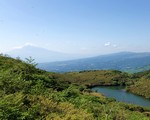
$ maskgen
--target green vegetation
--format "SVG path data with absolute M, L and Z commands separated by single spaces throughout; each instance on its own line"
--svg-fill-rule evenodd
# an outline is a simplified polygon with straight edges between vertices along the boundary
M 91 71 L 87 71 L 75 72 L 66 73 L 65 72 L 64 77 L 63 79 L 67 81 L 69 81 L 73 83 L 76 83 L 80 85 L 85 85 L 90 87 L 94 86 L 105 85 L 127 85 L 132 84 L 133 81 L 130 79 L 130 75 L 126 73 L 120 71 L 114 70 L 95 70 Z
M 92 119 L 101 120 L 149 120 L 150 112 L 150 108 L 144 108 L 139 106 L 126 104 L 117 102 L 115 100 L 107 98 L 100 94 L 94 93 L 89 90 L 83 84 L 82 86 L 73 84 L 69 82 L 64 80 L 65 76 L 70 77 L 67 79 L 71 79 L 70 75 L 66 75 L 74 73 L 60 74 L 47 72 L 36 68 L 32 64 L 28 64 L 19 60 L 15 60 L 9 57 L 5 57 L 1 55 L 0 58 L 0 119 L 5 120 L 35 120 L 33 119 L 39 120 L 43 119 L 48 120 L 94 120 Z M 118 71 L 112 71 L 112 73 L 117 77 L 121 77 L 116 75 L 116 72 L 118 73 Z M 125 78 L 126 76 L 128 79 L 128 75 L 125 74 Z M 124 76 L 124 74 L 119 72 L 120 74 Z M 122 80 L 124 84 L 124 79 L 122 79 Z
M 148 71 L 141 72 L 133 74 L 130 74 L 123 72 L 115 70 L 94 70 L 92 71 L 86 71 L 74 72 L 66 73 L 62 75 L 64 80 L 73 83 L 80 85 L 84 85 L 88 87 L 99 86 L 122 86 L 122 85 L 127 87 L 127 91 L 131 92 L 135 94 L 143 96 L 147 98 L 150 98 L 150 70 Z
M 130 92 L 143 96 L 150 99 L 150 69 L 149 71 L 141 72 L 134 74 L 133 77 L 135 79 L 137 79 L 137 82 L 134 82 L 134 85 L 130 86 L 129 86 L 127 90 Z

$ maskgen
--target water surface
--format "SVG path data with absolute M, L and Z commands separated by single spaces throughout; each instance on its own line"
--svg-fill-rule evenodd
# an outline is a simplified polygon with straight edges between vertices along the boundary
M 124 102 L 132 104 L 134 104 L 142 106 L 150 107 L 150 100 L 140 96 L 130 93 L 125 91 L 124 87 L 112 86 L 106 87 L 108 86 L 99 86 L 97 87 L 93 87 L 92 90 L 95 91 L 99 92 L 110 98 L 114 98 L 118 101 Z

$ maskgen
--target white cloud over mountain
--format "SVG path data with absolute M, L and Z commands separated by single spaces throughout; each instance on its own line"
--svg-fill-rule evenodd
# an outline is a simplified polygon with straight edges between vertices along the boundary
M 20 49 L 24 47 L 29 46 L 38 47 L 38 45 L 31 43 L 28 42 L 23 45 L 14 47 L 10 50 Z

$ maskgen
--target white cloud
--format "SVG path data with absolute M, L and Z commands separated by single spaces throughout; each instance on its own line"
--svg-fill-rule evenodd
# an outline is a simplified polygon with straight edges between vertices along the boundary
M 110 43 L 112 42 L 108 42 L 103 45 L 106 47 L 112 47 L 116 48 L 118 46 L 115 44 Z
M 38 46 L 36 45 L 32 43 L 31 43 L 28 42 L 23 45 L 25 46 Z
M 106 46 L 106 47 L 111 45 L 111 43 L 109 42 L 105 43 L 104 46 Z
M 20 49 L 24 46 L 15 46 L 17 47 L 13 47 L 12 49 Z
M 32 46 L 36 47 L 38 45 L 31 43 L 28 42 L 23 45 L 14 47 L 10 50 L 19 49 L 20 49 L 26 46 Z

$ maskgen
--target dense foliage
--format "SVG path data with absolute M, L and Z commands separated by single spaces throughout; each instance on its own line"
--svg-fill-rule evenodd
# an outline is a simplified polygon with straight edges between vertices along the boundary
M 94 70 L 92 71 L 88 71 L 72 72 L 63 74 L 64 76 L 63 80 L 69 81 L 73 83 L 75 83 L 85 85 L 90 87 L 90 86 L 107 85 L 127 85 L 132 84 L 133 81 L 130 79 L 130 75 L 126 73 L 120 71 L 114 70 Z
M 36 119 L 39 120 L 43 119 L 50 120 L 93 120 L 91 119 L 104 120 L 149 120 L 150 112 L 150 108 L 145 108 L 138 106 L 115 102 L 115 100 L 106 98 L 100 94 L 91 92 L 84 86 L 75 85 L 63 80 L 64 75 L 53 73 L 51 73 L 37 69 L 31 64 L 28 64 L 19 60 L 15 60 L 9 57 L 5 57 L 1 55 L 0 58 L 0 119 L 5 120 L 32 120 Z
M 138 82 L 134 82 L 134 85 L 130 86 L 129 86 L 127 90 L 134 93 L 145 97 L 150 99 L 150 70 L 147 71 L 143 72 L 140 72 L 133 75 L 133 78 L 138 80 L 136 81 Z

